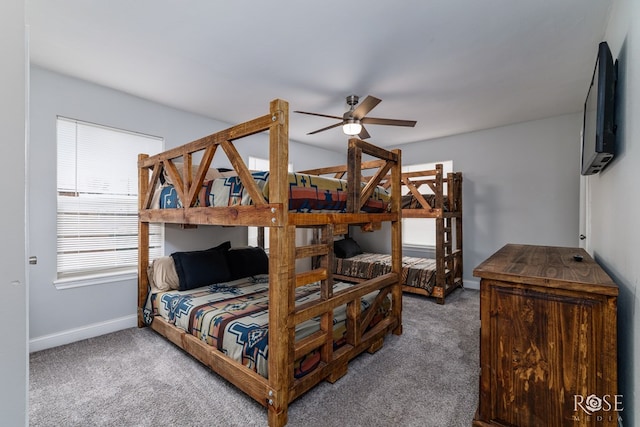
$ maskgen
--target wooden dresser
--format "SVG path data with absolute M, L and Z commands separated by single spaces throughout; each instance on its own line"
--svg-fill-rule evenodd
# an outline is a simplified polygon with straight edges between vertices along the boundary
M 514 426 L 617 426 L 618 411 L 623 408 L 621 396 L 617 396 L 617 358 L 616 307 L 618 287 L 583 249 L 508 244 L 474 269 L 474 275 L 480 277 L 480 311 L 481 323 L 479 404 L 473 426 L 501 425 Z

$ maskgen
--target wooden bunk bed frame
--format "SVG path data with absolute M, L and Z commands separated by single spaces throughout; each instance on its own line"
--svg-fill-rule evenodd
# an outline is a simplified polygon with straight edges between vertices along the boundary
M 436 164 L 435 169 L 410 172 L 402 172 L 401 177 L 402 185 L 406 187 L 413 198 L 414 207 L 401 209 L 402 218 L 435 218 L 435 259 L 436 263 L 435 284 L 431 294 L 425 289 L 407 285 L 403 283 L 402 287 L 405 292 L 429 296 L 436 298 L 438 303 L 444 304 L 446 296 L 458 287 L 463 287 L 463 232 L 462 221 L 463 217 L 462 200 L 462 172 L 449 173 L 444 177 L 443 164 Z M 419 190 L 424 184 L 432 190 L 434 200 L 432 206 Z M 334 274 L 337 279 L 354 281 L 361 280 L 353 277 Z M 383 186 L 390 186 L 392 181 L 388 180 Z
M 401 241 L 401 150 L 388 151 L 357 139 L 349 139 L 347 164 L 341 168 L 347 173 L 348 190 L 347 213 L 296 213 L 288 211 L 288 139 L 289 107 L 286 101 L 276 99 L 271 102 L 268 114 L 153 156 L 139 154 L 139 243 L 138 322 L 140 327 L 144 327 L 143 310 L 148 294 L 149 223 L 203 224 L 231 226 L 256 226 L 269 227 L 269 336 L 268 379 L 263 377 L 159 317 L 154 317 L 150 327 L 229 381 L 268 409 L 268 422 L 271 427 L 282 426 L 287 423 L 288 404 L 324 379 L 333 382 L 346 374 L 348 362 L 363 351 L 374 352 L 380 348 L 387 333 L 402 334 Z M 334 229 L 343 229 L 351 225 L 369 226 L 390 221 L 393 259 L 392 272 L 339 292 L 333 292 L 332 262 Z M 195 207 L 198 192 L 218 147 L 222 148 L 254 201 L 252 205 L 227 207 Z M 270 162 L 269 201 L 264 199 L 234 145 L 235 140 L 265 131 L 269 132 L 269 158 Z M 159 178 L 163 170 L 170 176 L 185 207 L 173 209 L 152 209 L 152 201 Z M 391 210 L 384 213 L 361 213 L 360 208 L 384 177 L 391 190 Z M 361 311 L 360 298 L 374 291 L 379 291 L 373 308 L 389 295 L 391 299 L 391 312 L 386 318 L 367 330 L 375 310 Z M 332 332 L 333 309 L 346 303 L 347 309 L 346 344 L 334 351 Z M 294 360 L 314 349 L 320 350 L 321 362 L 316 369 L 298 380 L 294 378 Z M 321 299 L 302 306 L 295 306 L 294 295 L 296 287 L 317 281 L 321 283 Z M 296 247 L 295 237 L 297 228 L 320 229 L 322 237 L 318 244 Z M 317 316 L 321 321 L 321 329 L 307 338 L 295 341 L 295 326 Z M 319 268 L 296 273 L 295 259 L 321 257 Z M 378 170 L 366 186 L 361 186 L 362 170 L 374 168 Z M 202 152 L 195 179 L 191 175 L 193 155 Z M 314 174 L 328 173 L 324 168 L 303 172 Z M 183 173 L 177 172 L 176 161 L 184 162 Z M 377 160 L 362 162 L 363 154 L 371 156 Z
M 456 288 L 463 286 L 463 216 L 462 193 L 462 172 L 447 173 L 446 180 L 444 177 L 442 164 L 436 164 L 436 168 L 432 170 L 402 173 L 402 184 L 408 188 L 411 194 L 419 202 L 420 208 L 405 208 L 401 210 L 403 218 L 434 218 L 436 230 L 435 256 L 436 262 L 436 282 L 431 296 L 437 298 L 438 302 L 443 304 L 447 295 Z M 429 205 L 420 192 L 421 185 L 427 185 L 435 195 L 434 206 Z M 404 285 L 403 291 L 428 295 L 424 289 Z

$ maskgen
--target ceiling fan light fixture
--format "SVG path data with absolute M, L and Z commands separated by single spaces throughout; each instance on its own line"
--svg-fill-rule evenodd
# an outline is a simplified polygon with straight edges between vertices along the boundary
M 351 107 L 341 116 L 336 116 L 324 114 L 300 111 L 294 111 L 297 113 L 334 119 L 338 120 L 336 123 L 308 133 L 306 135 L 312 135 L 342 126 L 344 134 L 351 136 L 356 135 L 363 140 L 371 137 L 365 128 L 362 123 L 378 125 L 399 126 L 415 127 L 417 121 L 380 118 L 375 118 L 367 117 L 367 114 L 377 105 L 382 101 L 370 95 L 365 98 L 363 102 L 358 105 L 359 101 L 359 97 L 355 95 L 351 95 L 346 98 L 347 104 Z
M 343 132 L 347 135 L 359 135 L 362 129 L 362 126 L 359 120 L 355 119 L 346 119 L 343 125 Z

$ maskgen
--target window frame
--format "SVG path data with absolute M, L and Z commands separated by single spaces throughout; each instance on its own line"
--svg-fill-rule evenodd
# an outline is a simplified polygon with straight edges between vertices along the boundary
M 114 168 L 115 176 L 98 172 L 94 175 L 90 164 L 81 165 L 82 160 L 92 159 L 96 150 L 90 144 L 100 141 L 98 150 L 108 146 L 109 154 L 120 147 L 128 151 L 127 156 L 144 152 L 151 154 L 164 151 L 164 138 L 57 115 L 56 122 L 56 276 L 53 283 L 57 289 L 63 289 L 137 279 L 138 243 L 137 238 L 138 186 L 137 157 L 131 162 L 135 165 L 135 170 L 127 164 L 123 166 L 119 156 L 126 154 L 114 154 L 112 158 L 105 160 L 104 153 L 97 156 L 107 165 L 118 163 Z M 152 252 L 153 257 L 164 255 L 164 225 L 152 223 L 155 245 Z M 86 246 L 81 240 L 99 243 L 94 247 Z M 104 252 L 109 261 L 100 260 L 99 252 Z M 101 209 L 111 201 L 110 209 Z M 96 177 L 99 177 L 100 185 L 95 185 Z M 72 255 L 65 260 L 64 253 Z M 136 216 L 134 227 L 131 219 Z M 130 144 L 138 144 L 139 150 Z M 127 256 L 119 256 L 120 250 Z M 120 204 L 114 209 L 113 202 Z M 84 262 L 91 264 L 85 269 Z

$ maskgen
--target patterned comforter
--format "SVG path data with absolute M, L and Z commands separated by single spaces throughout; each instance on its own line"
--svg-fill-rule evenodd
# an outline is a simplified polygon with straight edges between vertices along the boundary
M 171 324 L 186 331 L 263 376 L 268 378 L 268 275 L 260 275 L 225 283 L 212 285 L 187 291 L 150 292 L 145 309 L 145 321 L 150 324 L 153 316 L 161 316 Z M 345 305 L 334 310 L 334 349 L 344 344 L 345 322 Z M 295 376 L 300 378 L 317 366 L 320 360 L 319 353 L 314 352 L 297 361 L 295 367 Z M 300 287 L 296 291 L 296 305 L 317 299 L 320 295 L 320 287 L 317 283 Z M 319 330 L 319 319 L 312 319 L 297 325 L 296 330 L 296 340 L 303 338 Z M 388 300 L 375 317 L 372 326 L 386 316 L 390 307 Z M 368 308 L 375 297 L 375 292 L 364 297 L 361 304 L 363 312 Z M 345 283 L 335 283 L 334 292 L 353 286 Z
M 349 258 L 334 258 L 334 274 L 336 274 L 364 279 L 370 279 L 391 272 L 391 255 L 385 254 L 367 253 L 363 253 Z M 430 295 L 433 290 L 435 282 L 436 263 L 435 259 L 412 257 L 404 256 L 402 259 L 402 283 L 408 286 L 416 287 L 426 289 Z
M 289 173 L 289 210 L 293 212 L 346 212 L 347 181 L 333 178 L 297 173 Z M 238 176 L 219 178 L 204 182 L 198 198 L 197 206 L 224 206 L 249 205 L 253 202 Z M 390 199 L 389 192 L 382 187 L 377 187 L 372 195 L 362 208 L 364 212 L 372 213 L 387 212 L 390 207 Z M 172 184 L 166 184 L 161 187 L 159 199 L 155 208 L 181 208 L 182 204 Z M 252 175 L 260 190 L 267 200 L 269 199 L 269 172 L 253 172 Z

